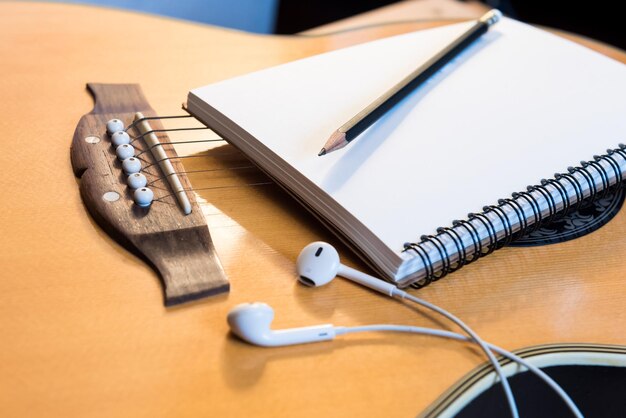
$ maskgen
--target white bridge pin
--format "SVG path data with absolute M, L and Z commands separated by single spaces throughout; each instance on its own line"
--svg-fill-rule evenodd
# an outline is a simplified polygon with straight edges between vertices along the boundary
M 116 149 L 116 154 L 119 160 L 123 161 L 129 158 L 134 157 L 135 153 L 135 149 L 132 145 L 128 144 L 121 144 L 123 145 L 119 145 Z
M 118 131 L 122 131 L 124 129 L 124 125 L 122 121 L 118 119 L 112 119 L 108 121 L 106 125 L 107 133 L 110 135 Z
M 134 173 L 138 173 L 141 169 L 141 163 L 139 159 L 132 157 L 131 157 L 122 161 L 122 167 L 124 171 L 127 175 L 130 175 Z
M 137 189 L 134 193 L 134 201 L 138 206 L 143 207 L 149 207 L 153 200 L 154 195 L 151 189 L 144 187 Z
M 147 180 L 146 176 L 140 173 L 134 173 L 130 175 L 129 175 L 127 179 L 127 183 L 130 188 L 133 189 L 137 189 L 145 187 L 147 184 Z
M 118 147 L 123 144 L 129 144 L 130 142 L 130 136 L 125 132 L 121 130 L 118 130 L 111 135 L 111 141 L 114 147 Z

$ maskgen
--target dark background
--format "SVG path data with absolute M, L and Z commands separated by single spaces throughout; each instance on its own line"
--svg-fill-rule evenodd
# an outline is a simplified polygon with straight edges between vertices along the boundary
M 619 11 L 623 6 L 621 2 L 582 2 L 559 0 L 489 0 L 484 3 L 501 10 L 507 16 L 526 22 L 559 29 L 593 38 L 618 47 L 626 50 L 626 24 L 621 20 L 626 16 Z M 397 2 L 392 0 L 350 0 L 322 1 L 280 0 L 275 30 L 279 34 L 292 34 L 389 4 Z

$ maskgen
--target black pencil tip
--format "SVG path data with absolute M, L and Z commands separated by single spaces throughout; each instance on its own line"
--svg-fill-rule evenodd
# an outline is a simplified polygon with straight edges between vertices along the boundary
M 326 154 L 326 149 L 324 148 L 322 148 L 320 152 L 319 151 L 318 156 L 322 156 Z

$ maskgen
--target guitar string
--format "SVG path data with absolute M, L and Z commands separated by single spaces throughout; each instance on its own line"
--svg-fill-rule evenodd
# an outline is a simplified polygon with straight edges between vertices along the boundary
M 148 187 L 158 190 L 170 191 L 167 187 L 159 186 L 155 184 L 166 179 L 170 176 L 181 174 L 197 174 L 224 171 L 230 171 L 228 172 L 257 169 L 257 167 L 253 165 L 243 166 L 205 169 L 201 170 L 179 171 L 169 174 L 163 176 L 152 172 L 146 171 L 153 179 L 143 187 Z M 206 187 L 196 187 L 179 189 L 181 191 L 192 191 L 209 190 L 227 188 L 249 187 L 275 184 L 271 181 L 266 182 L 260 182 L 248 183 L 240 185 L 226 185 Z M 204 156 L 185 156 L 181 157 L 172 157 L 167 159 L 188 158 L 198 158 Z M 171 192 L 170 194 L 162 196 L 162 198 L 175 195 Z M 154 166 L 156 164 L 152 164 L 143 169 Z
M 161 175 L 147 170 L 158 164 L 158 161 L 147 165 L 141 169 L 151 176 L 149 177 L 154 177 L 145 185 L 157 189 L 166 190 L 163 188 L 155 185 L 157 182 L 166 180 L 170 176 L 181 174 L 197 174 L 224 171 L 237 171 L 257 169 L 255 165 L 238 166 L 218 168 L 213 168 L 198 170 L 184 170 L 178 171 L 165 175 Z M 187 156 L 169 157 L 160 161 L 181 159 L 188 158 L 198 158 L 207 157 L 204 155 L 194 155 L 192 156 Z M 188 190 L 204 190 L 211 189 L 210 186 L 202 189 L 198 188 L 185 189 Z M 142 158 L 137 158 L 144 162 L 148 162 Z M 220 188 L 222 186 L 216 186 L 216 188 Z M 250 185 L 257 185 L 255 183 Z
M 145 149 L 139 146 L 133 146 L 136 150 L 141 151 L 133 157 L 138 158 L 145 162 L 149 162 L 144 159 L 140 158 L 141 155 L 147 152 L 160 145 L 171 145 L 186 144 L 201 143 L 222 142 L 227 143 L 227 141 L 221 138 L 210 138 L 212 139 L 191 140 L 162 142 L 154 145 L 147 149 Z M 221 153 L 222 156 L 241 155 L 241 152 L 237 151 L 235 152 Z M 203 155 L 197 155 L 196 157 L 200 157 Z M 185 156 L 179 156 L 178 158 L 182 158 Z M 168 157 L 171 158 L 176 158 L 178 157 Z
M 150 163 L 144 167 L 142 168 L 145 169 L 150 168 L 162 162 L 170 160 L 180 160 L 184 159 L 201 158 L 205 158 L 208 156 L 204 155 L 186 155 L 182 156 L 176 156 L 163 158 Z M 149 162 L 144 159 L 139 158 L 141 159 L 140 160 L 145 162 L 147 163 Z M 180 172 L 174 172 L 176 173 L 171 173 L 173 174 L 177 174 Z
M 158 182 L 166 179 L 166 178 L 175 174 L 195 174 L 211 172 L 226 171 L 232 171 L 248 169 L 256 169 L 257 167 L 253 165 L 247 166 L 241 166 L 233 167 L 217 168 L 200 170 L 182 171 L 175 173 L 168 174 L 162 177 L 159 177 L 146 184 L 149 186 L 153 185 Z
M 179 173 L 184 174 L 197 174 L 210 172 L 229 171 L 241 170 L 250 169 L 256 169 L 256 166 L 250 165 L 251 166 L 229 167 L 220 168 L 201 170 L 195 170 L 191 171 L 179 172 Z M 151 187 L 155 189 L 164 190 L 169 190 L 165 187 L 161 186 L 155 184 L 166 179 L 166 177 L 173 175 L 178 173 L 172 173 L 162 177 L 151 173 L 151 176 L 157 177 L 146 184 L 146 187 Z M 207 190 L 213 188 L 231 187 L 229 186 L 213 186 L 215 187 L 198 188 L 194 188 L 180 189 L 187 191 L 203 190 Z M 268 184 L 272 183 L 266 183 L 254 182 L 249 185 Z M 241 185 L 237 185 L 238 188 Z
M 182 115 L 160 116 L 153 116 L 140 118 L 134 121 L 124 129 L 124 132 L 127 132 L 128 130 L 133 128 L 138 124 L 144 121 L 152 120 L 171 119 L 177 119 L 194 117 L 190 114 L 186 114 L 188 115 Z
M 161 142 L 153 145 L 146 149 L 135 146 L 140 152 L 134 157 L 147 164 L 141 169 L 154 178 L 147 185 L 154 189 L 168 191 L 168 188 L 156 185 L 156 183 L 166 180 L 170 176 L 181 174 L 195 174 L 224 171 L 239 171 L 249 169 L 256 169 L 254 165 L 241 166 L 218 168 L 212 168 L 200 170 L 178 171 L 165 175 L 161 175 L 151 172 L 149 169 L 163 161 L 206 157 L 206 155 L 195 155 L 168 157 L 163 159 L 151 162 L 145 159 L 142 155 L 160 145 L 179 145 L 203 143 L 227 142 L 222 138 L 211 138 L 205 139 Z M 271 181 L 264 182 L 255 182 L 236 185 L 225 185 L 195 188 L 184 188 L 180 190 L 185 192 L 207 190 L 265 186 L 275 184 Z M 150 133 L 164 133 L 176 131 L 184 131 L 207 130 L 211 128 L 204 127 L 191 127 L 177 128 L 155 129 L 147 131 L 132 138 L 131 143 L 143 138 Z M 192 115 L 174 116 L 146 117 L 138 119 L 126 127 L 125 131 L 131 129 L 141 122 L 147 120 L 192 118 Z M 175 195 L 175 193 L 170 193 L 152 200 L 156 202 L 169 203 L 162 201 Z M 232 153 L 222 154 L 222 156 L 235 155 L 233 154 L 242 155 L 239 151 Z
M 275 183 L 270 181 L 270 182 L 247 183 L 240 185 L 232 185 L 216 186 L 200 188 L 184 188 L 179 191 L 189 192 L 190 191 L 195 192 L 205 190 L 230 189 L 236 188 L 253 187 L 266 186 L 270 185 L 274 185 Z M 177 203 L 164 202 L 163 200 L 170 197 L 172 197 L 176 194 L 170 193 L 170 194 L 158 197 L 151 202 L 157 202 L 170 204 L 174 205 Z M 165 190 L 162 188 L 158 188 L 156 189 Z
M 155 144 L 151 146 L 147 149 L 142 149 L 136 146 L 136 149 L 142 151 L 134 157 L 137 157 L 161 145 L 173 145 L 188 144 L 199 143 L 222 142 L 227 142 L 221 138 L 216 138 L 214 139 L 204 139 L 196 140 L 176 141 L 162 142 Z
M 153 129 L 145 132 L 137 136 L 133 137 L 131 137 L 131 139 L 130 144 L 139 139 L 142 139 L 147 135 L 154 133 L 170 132 L 175 131 L 185 131 L 202 130 L 206 130 L 211 129 L 205 126 L 204 126 L 202 127 L 190 127 L 180 128 L 158 129 Z

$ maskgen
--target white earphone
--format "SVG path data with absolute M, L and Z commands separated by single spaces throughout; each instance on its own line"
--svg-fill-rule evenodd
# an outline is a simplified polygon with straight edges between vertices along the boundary
M 271 323 L 274 318 L 274 311 L 269 305 L 259 302 L 240 304 L 233 308 L 227 315 L 227 321 L 232 332 L 242 339 L 253 344 L 266 347 L 272 347 L 297 344 L 332 340 L 335 336 L 335 330 L 333 325 L 328 324 L 315 326 L 296 328 L 275 331 L 271 329 Z
M 330 324 L 282 330 L 271 330 L 271 323 L 274 317 L 274 311 L 269 305 L 259 302 L 239 304 L 228 313 L 227 321 L 232 332 L 243 340 L 256 345 L 267 347 L 272 347 L 332 340 L 336 335 L 336 328 Z M 338 252 L 332 245 L 324 242 L 313 242 L 305 247 L 299 255 L 296 263 L 299 281 L 307 286 L 313 287 L 322 286 L 330 282 L 338 275 L 345 277 L 360 284 L 389 296 L 401 296 L 403 292 L 393 285 L 341 264 Z
M 306 246 L 299 255 L 296 264 L 300 283 L 312 287 L 323 286 L 339 275 L 385 295 L 409 300 L 436 312 L 451 320 L 465 331 L 469 337 L 448 331 L 417 327 L 392 325 L 375 325 L 349 328 L 343 327 L 336 327 L 330 324 L 280 330 L 271 330 L 271 323 L 274 318 L 274 311 L 269 305 L 259 302 L 239 304 L 228 313 L 227 321 L 232 332 L 243 340 L 256 345 L 271 347 L 317 342 L 332 340 L 338 335 L 355 332 L 370 331 L 385 331 L 408 332 L 474 342 L 484 351 L 499 377 L 513 416 L 518 417 L 517 408 L 509 384 L 498 362 L 491 351 L 497 352 L 525 367 L 542 379 L 559 394 L 576 417 L 583 417 L 573 402 L 557 383 L 539 369 L 529 364 L 515 355 L 483 341 L 464 323 L 457 317 L 437 306 L 416 297 L 391 284 L 349 267 L 341 264 L 338 252 L 330 244 L 323 242 L 315 242 Z
M 399 296 L 402 292 L 394 285 L 386 282 L 344 265 L 340 263 L 339 254 L 333 246 L 325 242 L 313 242 L 305 247 L 301 252 L 297 259 L 296 266 L 299 277 L 299 281 L 306 286 L 322 286 L 330 282 L 338 275 L 369 288 L 392 297 Z

